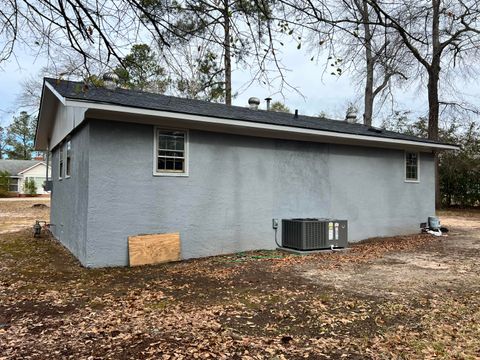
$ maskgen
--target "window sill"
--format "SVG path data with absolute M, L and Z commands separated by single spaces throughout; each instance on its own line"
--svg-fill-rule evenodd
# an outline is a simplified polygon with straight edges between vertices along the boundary
M 154 171 L 153 176 L 164 177 L 162 176 L 171 177 L 187 177 L 190 175 L 187 173 L 167 172 L 155 172 Z
M 420 183 L 420 181 L 418 180 L 404 180 L 405 183 Z

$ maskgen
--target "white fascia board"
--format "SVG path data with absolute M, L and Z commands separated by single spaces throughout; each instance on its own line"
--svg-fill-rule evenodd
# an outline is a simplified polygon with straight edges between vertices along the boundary
M 48 138 L 50 134 L 44 132 L 50 132 L 52 127 L 55 120 L 52 116 L 57 106 L 53 99 L 57 99 L 61 104 L 65 105 L 66 99 L 58 93 L 52 85 L 48 81 L 44 80 L 43 83 L 42 94 L 35 136 L 34 143 L 34 150 L 48 150 Z
M 24 173 L 36 167 L 41 165 L 45 165 L 46 166 L 45 162 L 41 161 L 37 163 L 30 167 L 26 169 L 25 169 L 18 173 L 19 175 Z
M 55 89 L 49 82 L 45 81 L 45 85 L 58 99 L 63 105 L 66 105 L 66 99 L 58 93 Z
M 426 142 L 378 137 L 362 135 L 342 133 L 281 125 L 268 124 L 255 122 L 212 117 L 206 116 L 147 109 L 125 106 L 66 99 L 65 105 L 69 106 L 123 113 L 135 114 L 149 116 L 169 118 L 222 125 L 263 130 L 269 130 L 290 133 L 313 135 L 320 136 L 326 138 L 362 141 L 371 142 L 377 144 L 392 144 L 405 146 L 426 147 L 433 149 L 450 150 L 456 150 L 460 149 L 458 146 L 446 144 L 438 144 Z

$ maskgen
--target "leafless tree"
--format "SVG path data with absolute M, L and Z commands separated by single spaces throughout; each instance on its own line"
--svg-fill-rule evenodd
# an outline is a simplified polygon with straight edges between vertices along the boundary
M 449 83 L 449 75 L 458 75 L 458 67 L 468 71 L 478 58 L 480 46 L 480 3 L 474 0 L 431 0 L 425 1 L 403 0 L 344 0 L 340 2 L 325 0 L 277 0 L 297 15 L 291 25 L 300 27 L 316 32 L 331 42 L 334 48 L 337 33 L 356 35 L 359 28 L 363 26 L 363 47 L 365 51 L 366 66 L 365 107 L 365 118 L 370 117 L 369 103 L 376 91 L 372 87 L 372 64 L 376 63 L 381 65 L 385 71 L 390 61 L 409 59 L 407 70 L 416 74 L 420 80 L 425 79 L 428 98 L 428 138 L 438 141 L 439 115 L 441 105 L 466 109 L 461 102 L 441 98 L 441 89 Z M 376 29 L 382 29 L 389 37 L 380 47 L 373 46 L 377 40 L 372 32 Z M 384 57 L 385 63 L 376 57 L 392 44 L 390 38 L 396 39 L 394 49 L 403 49 L 399 52 L 395 51 Z M 384 73 L 384 77 L 388 82 L 391 71 Z M 439 189 L 437 177 L 437 204 L 439 204 Z M 338 11 L 339 6 L 348 11 Z M 381 81 L 380 89 L 384 86 Z M 413 64 L 410 59 L 414 59 Z
M 398 34 L 379 23 L 377 14 L 367 0 L 345 0 L 340 2 L 327 0 L 278 0 L 283 4 L 284 14 L 284 21 L 295 18 L 295 22 L 288 22 L 289 34 L 298 33 L 299 28 L 308 34 L 306 39 L 312 49 L 320 54 L 328 51 L 327 73 L 332 75 L 341 76 L 347 69 L 353 76 L 354 82 L 363 88 L 364 108 L 364 123 L 371 126 L 375 100 L 381 97 L 386 98 L 392 80 L 398 81 L 407 79 L 404 70 L 408 63 Z M 297 34 L 296 39 L 302 38 Z
M 386 2 L 367 0 L 378 15 L 379 21 L 383 26 L 395 30 L 399 35 L 404 45 L 426 72 L 429 109 L 429 121 L 428 134 L 429 138 L 434 140 L 438 139 L 438 127 L 440 103 L 441 103 L 439 90 L 441 78 L 446 76 L 454 67 L 469 63 L 469 59 L 476 58 L 480 44 L 480 4 L 475 1 L 449 1 L 433 0 L 426 2 L 420 2 L 409 0 Z
M 232 91 L 231 87 L 232 57 L 237 62 L 249 58 L 245 63 L 257 68 L 254 78 L 259 81 L 270 77 L 265 64 L 273 63 L 277 72 L 282 73 L 281 62 L 270 43 L 276 29 L 267 25 L 271 15 L 270 5 L 274 2 L 263 0 L 251 2 L 236 0 L 183 0 L 174 2 L 166 0 L 151 1 L 139 0 L 94 0 L 87 2 L 79 0 L 22 0 L 0 0 L 0 67 L 2 62 L 16 54 L 17 46 L 25 45 L 38 52 L 54 58 L 58 52 L 69 48 L 81 55 L 86 68 L 92 58 L 106 66 L 112 59 L 121 64 L 125 54 L 133 43 L 147 43 L 153 40 L 167 50 L 179 41 L 189 41 L 192 37 L 209 41 L 219 46 L 217 52 L 222 54 L 225 82 L 226 103 L 231 104 Z
M 379 15 L 379 19 L 382 25 L 395 30 L 401 38 L 402 42 L 426 73 L 429 112 L 428 119 L 428 138 L 434 140 L 438 140 L 440 106 L 442 102 L 440 98 L 440 87 L 442 82 L 455 67 L 471 63 L 471 59 L 478 59 L 480 44 L 480 4 L 476 1 L 452 1 L 433 0 L 422 2 L 407 0 L 388 2 L 368 0 L 369 3 Z M 437 208 L 440 204 L 440 196 L 438 170 L 438 154 L 436 154 L 437 171 L 436 182 L 436 200 Z

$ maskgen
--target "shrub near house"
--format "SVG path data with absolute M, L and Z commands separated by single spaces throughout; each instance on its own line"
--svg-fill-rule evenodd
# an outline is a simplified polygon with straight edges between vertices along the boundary
M 7 197 L 9 193 L 9 189 L 10 175 L 7 171 L 0 171 L 0 197 Z
M 29 196 L 33 196 L 37 195 L 37 187 L 35 181 L 32 179 L 27 178 L 24 182 L 24 193 Z

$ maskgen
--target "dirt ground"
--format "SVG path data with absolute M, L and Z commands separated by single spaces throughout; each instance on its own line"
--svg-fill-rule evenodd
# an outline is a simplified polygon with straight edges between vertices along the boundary
M 48 209 L 33 209 L 31 203 L 4 204 L 0 201 L 0 286 L 0 359 L 134 359 L 344 359 L 480 359 L 480 212 L 440 212 L 442 224 L 450 228 L 449 236 L 439 238 L 428 235 L 418 235 L 373 239 L 352 246 L 349 252 L 299 256 L 273 251 L 253 252 L 137 268 L 84 269 L 55 241 L 47 237 L 33 240 L 30 229 L 16 229 L 48 215 Z
M 42 197 L 34 197 L 30 198 L 8 198 L 4 199 L 0 198 L 0 234 L 20 230 L 33 225 L 37 219 L 38 220 L 49 221 L 49 211 L 50 199 Z M 39 207 L 33 207 L 31 206 L 38 203 Z

